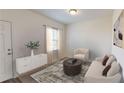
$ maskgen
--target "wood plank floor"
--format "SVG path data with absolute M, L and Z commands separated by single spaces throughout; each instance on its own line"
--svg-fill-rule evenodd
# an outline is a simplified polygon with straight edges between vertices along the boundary
M 32 79 L 30 75 L 39 71 L 55 63 L 51 63 L 46 65 L 33 70 L 22 75 L 17 78 L 12 79 L 2 82 L 3 83 L 37 83 L 33 78 Z M 67 57 L 64 58 L 59 61 L 66 59 Z
M 13 79 L 7 80 L 1 83 L 37 83 L 33 78 L 32 79 L 30 75 L 39 71 L 47 67 L 48 65 L 47 63 L 47 65 L 40 67 L 31 71 L 19 76 L 19 77 Z M 50 65 L 50 64 L 49 63 L 49 65 Z
M 21 83 L 21 81 L 17 78 L 13 78 L 15 79 L 11 79 L 1 82 L 4 83 Z
M 18 79 L 23 83 L 37 83 L 30 75 L 39 71 L 40 71 L 45 68 L 48 67 L 48 63 L 47 65 L 40 67 L 31 71 L 19 76 Z M 50 64 L 49 63 L 49 65 L 50 65 Z
M 16 78 L 12 79 L 2 82 L 3 83 L 37 83 L 34 79 L 30 77 L 30 75 L 39 71 L 43 69 L 43 67 L 41 68 L 42 67 L 39 68 L 34 70 L 30 72 L 24 74 Z
M 28 75 L 24 76 L 20 78 L 17 78 L 11 79 L 1 82 L 2 83 L 38 83 Z
M 25 75 L 20 76 L 19 79 L 22 83 L 37 83 L 33 78 L 32 79 L 30 75 L 37 72 L 42 70 L 47 67 L 55 63 L 50 63 L 48 64 L 47 64 L 39 68 L 33 70 L 29 72 L 24 74 Z M 69 57 L 65 57 L 60 60 L 61 61 L 67 59 Z

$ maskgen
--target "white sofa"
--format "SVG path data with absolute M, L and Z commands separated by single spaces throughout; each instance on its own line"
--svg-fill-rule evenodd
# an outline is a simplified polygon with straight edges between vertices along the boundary
M 120 71 L 114 75 L 112 76 L 103 76 L 102 73 L 104 69 L 106 66 L 103 66 L 102 63 L 102 58 L 101 58 L 94 60 L 91 64 L 86 74 L 85 73 L 84 82 L 87 83 L 119 83 L 121 79 L 121 72 Z M 119 64 L 118 66 L 120 67 Z

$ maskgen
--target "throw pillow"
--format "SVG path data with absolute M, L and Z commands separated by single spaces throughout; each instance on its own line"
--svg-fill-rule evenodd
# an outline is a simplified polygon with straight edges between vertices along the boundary
M 102 73 L 103 76 L 107 76 L 107 74 L 109 70 L 111 67 L 111 65 L 109 65 L 105 67 Z
M 107 61 L 109 58 L 106 54 L 103 59 L 102 64 L 105 66 L 107 62 Z
M 116 61 L 116 59 L 112 54 L 107 61 L 106 64 L 106 66 L 110 64 L 115 61 Z
M 120 66 L 115 60 L 113 63 L 112 61 L 111 67 L 112 68 L 108 71 L 107 76 L 113 76 L 119 72 L 120 70 Z

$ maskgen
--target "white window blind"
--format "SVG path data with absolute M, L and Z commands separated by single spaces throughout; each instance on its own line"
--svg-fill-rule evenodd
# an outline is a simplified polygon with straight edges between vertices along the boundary
M 58 29 L 53 28 L 51 27 L 47 27 L 46 29 L 47 33 L 46 31 L 47 37 L 47 51 L 49 51 L 58 50 L 59 48 L 59 33 Z

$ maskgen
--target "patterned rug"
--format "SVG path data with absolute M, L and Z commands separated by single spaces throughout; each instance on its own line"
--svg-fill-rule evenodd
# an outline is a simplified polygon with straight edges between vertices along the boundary
M 82 65 L 82 69 L 81 74 L 74 76 L 69 76 L 65 74 L 64 75 L 63 68 L 63 63 L 62 65 L 63 61 L 59 61 L 61 62 L 58 62 L 40 71 L 31 75 L 31 77 L 35 80 L 40 83 L 83 83 L 84 81 L 84 77 L 90 65 L 90 62 L 84 62 Z

